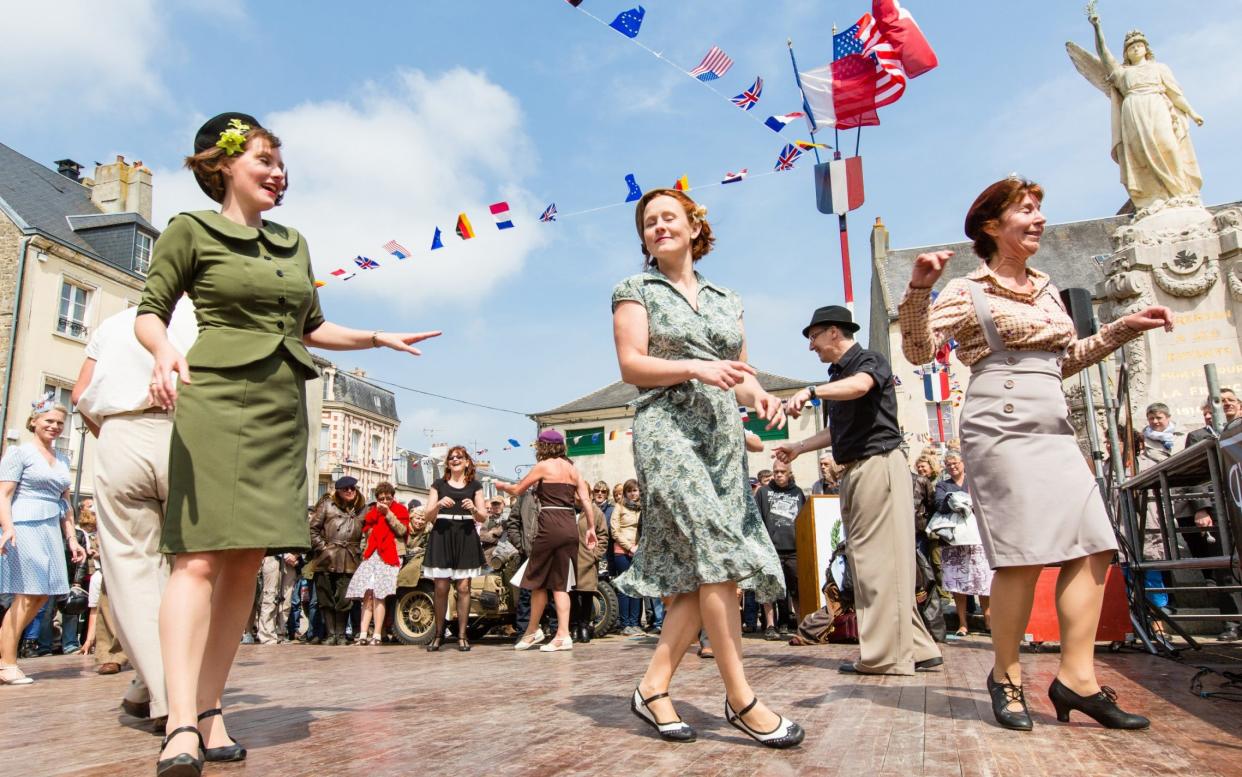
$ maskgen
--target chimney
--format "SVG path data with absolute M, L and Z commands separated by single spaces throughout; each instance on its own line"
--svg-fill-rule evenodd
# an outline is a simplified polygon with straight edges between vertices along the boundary
M 349 374 L 361 378 L 366 378 L 366 371 L 362 368 L 355 368 L 351 370 L 350 369 Z
M 57 172 L 61 175 L 76 182 L 80 180 L 80 172 L 83 166 L 70 159 L 62 159 L 53 163 L 57 165 Z
M 134 212 L 149 221 L 152 217 L 152 172 L 139 161 L 132 164 L 127 163 L 122 155 L 117 155 L 115 163 L 97 165 L 91 192 L 92 201 L 105 213 Z

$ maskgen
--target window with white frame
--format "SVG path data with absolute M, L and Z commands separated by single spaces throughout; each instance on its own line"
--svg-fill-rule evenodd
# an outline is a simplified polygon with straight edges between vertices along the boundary
M 352 429 L 350 433 L 350 446 L 347 452 L 347 460 L 357 463 L 365 453 L 363 446 L 363 432 L 359 429 Z
M 77 468 L 77 451 L 81 441 L 81 419 L 79 414 L 71 412 L 66 419 L 64 429 L 60 437 L 55 440 L 53 447 L 56 452 L 63 455 L 68 461 L 71 468 Z M 54 402 L 72 410 L 72 387 L 60 383 L 46 382 L 40 395 L 40 399 L 50 393 Z
M 79 339 L 86 339 L 90 333 L 87 324 L 87 318 L 92 290 L 68 280 L 63 280 L 60 295 L 56 331 L 62 334 Z
M 325 453 L 330 451 L 331 437 L 331 427 L 327 424 L 321 424 L 318 447 L 321 452 Z
M 134 249 L 133 266 L 133 270 L 144 275 L 148 273 L 152 253 L 153 241 L 151 236 L 137 230 Z
M 376 433 L 371 436 L 371 466 L 376 467 L 383 467 L 385 463 L 382 460 L 382 437 Z
M 940 424 L 943 420 L 944 432 L 944 442 L 957 438 L 954 419 L 953 406 L 951 402 L 934 403 L 930 402 L 925 403 L 929 435 L 932 442 L 940 442 Z M 936 412 L 939 406 L 940 413 Z

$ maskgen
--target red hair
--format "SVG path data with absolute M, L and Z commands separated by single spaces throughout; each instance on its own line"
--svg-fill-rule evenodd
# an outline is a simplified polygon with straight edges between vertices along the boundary
M 1028 194 L 1034 197 L 1037 203 L 1042 203 L 1044 191 L 1040 184 L 1014 176 L 992 183 L 980 193 L 968 211 L 964 227 L 966 236 L 972 240 L 974 252 L 986 261 L 991 259 L 997 249 L 996 241 L 985 231 L 985 227 L 992 224 L 998 224 L 1006 209 L 1020 201 Z

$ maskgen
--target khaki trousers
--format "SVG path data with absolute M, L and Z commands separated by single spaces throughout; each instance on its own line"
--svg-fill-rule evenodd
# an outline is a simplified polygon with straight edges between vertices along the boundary
M 287 625 L 291 607 L 291 600 L 297 571 L 280 557 L 268 556 L 263 559 L 261 567 L 262 578 L 259 611 L 257 623 L 257 640 L 263 644 L 270 644 L 287 638 Z
M 940 652 L 919 616 L 915 594 L 915 569 L 913 487 L 905 456 L 897 449 L 848 466 L 841 481 L 841 501 L 849 561 L 853 577 L 861 659 L 854 664 L 861 673 L 914 674 L 914 662 L 939 656 Z
M 111 603 L 112 624 L 139 677 L 149 692 L 151 717 L 167 715 L 167 701 L 159 636 L 159 608 L 169 571 L 168 560 L 158 551 L 168 489 L 168 457 L 172 428 L 171 417 L 161 414 L 109 416 L 102 423 L 96 448 L 94 487 L 101 559 Z
M 114 663 L 124 666 L 129 660 L 122 645 L 116 635 L 115 619 L 106 585 L 101 588 L 97 607 L 95 637 L 95 650 L 94 655 L 96 665 Z

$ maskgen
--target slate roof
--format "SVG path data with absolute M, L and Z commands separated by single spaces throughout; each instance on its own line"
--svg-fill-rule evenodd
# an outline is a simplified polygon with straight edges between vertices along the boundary
M 24 234 L 39 234 L 66 245 L 79 252 L 140 277 L 130 267 L 132 256 L 113 256 L 114 235 L 101 233 L 93 235 L 90 230 L 132 224 L 157 237 L 160 231 L 136 213 L 103 214 L 91 199 L 90 189 L 0 143 L 0 208 Z
M 575 412 L 583 412 L 622 407 L 637 398 L 638 390 L 634 386 L 618 381 L 558 407 L 538 413 L 531 414 L 532 420 L 542 416 Z M 802 380 L 782 376 L 758 370 L 758 379 L 761 386 L 768 391 L 777 391 L 798 389 L 820 381 L 808 379 Z
M 324 381 L 325 400 L 342 402 L 395 421 L 399 421 L 394 393 L 373 384 L 358 376 L 338 369 L 332 381 Z M 332 396 L 328 395 L 329 383 L 332 389 Z

